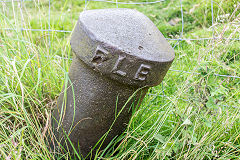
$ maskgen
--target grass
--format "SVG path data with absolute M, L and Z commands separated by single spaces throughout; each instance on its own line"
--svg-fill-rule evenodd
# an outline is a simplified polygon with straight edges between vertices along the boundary
M 239 2 L 235 0 L 222 1 L 218 0 L 213 2 L 214 20 L 214 26 L 212 26 L 211 7 L 211 0 L 199 0 L 189 1 L 183 0 L 184 33 L 182 38 L 189 39 L 205 38 L 213 36 L 217 39 L 192 41 L 188 40 L 178 42 L 169 39 L 170 44 L 174 46 L 176 57 L 171 69 L 166 76 L 162 84 L 150 89 L 139 110 L 135 111 L 126 131 L 119 137 L 110 143 L 107 149 L 98 153 L 97 158 L 102 159 L 240 159 L 240 78 L 240 62 L 239 41 L 230 39 L 239 38 Z M 0 2 L 0 111 L 0 159 L 56 159 L 67 158 L 70 154 L 54 153 L 48 147 L 47 137 L 51 135 L 49 122 L 51 111 L 56 103 L 57 98 L 67 78 L 72 55 L 69 41 L 71 34 L 54 32 L 21 30 L 21 28 L 42 29 L 48 30 L 50 25 L 50 30 L 73 30 L 79 14 L 85 7 L 85 1 L 51 1 L 51 24 L 48 24 L 48 0 L 41 1 L 30 1 L 7 3 Z M 182 28 L 180 2 L 176 0 L 167 0 L 160 3 L 149 5 L 118 5 L 118 7 L 133 8 L 142 12 L 153 21 L 166 38 L 180 38 Z M 87 5 L 87 9 L 116 8 L 115 4 L 90 1 Z M 231 75 L 237 78 L 216 76 L 216 74 L 223 75 Z M 172 20 L 178 21 L 172 26 L 168 22 Z M 3 28 L 9 28 L 17 30 L 7 30 Z

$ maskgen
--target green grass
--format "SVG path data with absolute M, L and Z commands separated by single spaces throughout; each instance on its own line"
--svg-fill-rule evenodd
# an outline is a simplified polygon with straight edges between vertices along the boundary
M 150 89 L 138 111 L 135 111 L 126 131 L 119 137 L 110 143 L 107 149 L 98 153 L 97 157 L 104 159 L 239 159 L 240 155 L 240 78 L 219 77 L 214 74 L 240 76 L 240 42 L 229 38 L 239 38 L 239 2 L 235 0 L 215 0 L 213 5 L 214 15 L 214 33 L 212 29 L 211 0 L 197 0 L 191 1 L 183 0 L 184 22 L 184 29 L 183 38 L 199 38 L 218 37 L 214 40 L 187 41 L 180 41 L 175 48 L 176 57 L 171 69 L 167 74 L 162 84 Z M 21 27 L 36 29 L 48 29 L 48 0 L 41 1 L 25 1 L 20 11 L 20 2 L 10 3 L 0 3 L 0 159 L 59 159 L 63 157 L 67 158 L 70 154 L 56 153 L 50 151 L 47 139 L 51 133 L 49 120 L 58 96 L 67 78 L 72 55 L 69 43 L 70 33 L 47 32 L 41 31 L 21 31 Z M 179 38 L 182 28 L 180 2 L 176 0 L 167 0 L 160 3 L 149 5 L 117 5 L 122 8 L 134 8 L 144 13 L 153 21 L 166 38 Z M 63 1 L 55 1 L 51 0 L 51 20 L 50 29 L 55 30 L 66 30 L 71 31 L 77 21 L 79 14 L 85 8 L 85 2 L 69 0 Z M 87 9 L 116 8 L 115 4 L 100 2 L 88 2 Z M 181 20 L 173 26 L 168 23 L 175 18 Z M 169 43 L 174 46 L 176 42 L 170 39 Z M 4 30 L 3 28 L 14 28 L 17 30 Z M 191 73 L 181 72 L 186 71 Z

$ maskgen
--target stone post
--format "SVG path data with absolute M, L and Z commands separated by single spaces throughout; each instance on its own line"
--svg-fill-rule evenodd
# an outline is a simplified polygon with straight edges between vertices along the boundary
M 75 55 L 69 73 L 70 82 L 68 84 L 66 92 L 61 93 L 52 119 L 54 131 L 56 138 L 64 148 L 73 151 L 66 135 L 67 135 L 78 152 L 84 157 L 89 153 L 102 136 L 111 129 L 102 145 L 102 149 L 115 137 L 123 133 L 132 115 L 132 111 L 138 107 L 145 95 L 149 87 L 158 85 L 162 81 L 174 59 L 174 51 L 151 20 L 138 11 L 129 9 L 103 9 L 101 10 L 91 10 L 82 12 L 72 34 L 71 41 L 72 50 Z M 132 96 L 131 101 L 127 100 Z M 112 125 L 115 119 L 116 120 L 113 126 Z

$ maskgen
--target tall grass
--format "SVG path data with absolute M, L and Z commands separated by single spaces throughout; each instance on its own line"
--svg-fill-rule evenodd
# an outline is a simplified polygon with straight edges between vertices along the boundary
M 211 1 L 196 1 L 183 1 L 184 17 L 184 31 L 183 38 L 215 37 L 217 39 L 196 41 L 182 41 L 176 44 L 176 41 L 169 41 L 171 45 L 175 45 L 176 59 L 161 85 L 151 88 L 139 109 L 134 112 L 127 129 L 123 134 L 112 141 L 105 150 L 98 152 L 95 158 L 104 159 L 239 159 L 240 155 L 240 91 L 240 78 L 215 76 L 216 74 L 225 75 L 240 76 L 240 62 L 239 41 L 230 39 L 239 38 L 239 2 L 233 0 L 229 1 L 218 0 L 214 2 L 214 26 L 212 26 L 211 15 Z M 69 153 L 56 153 L 49 148 L 47 138 L 52 135 L 50 119 L 52 110 L 56 103 L 57 98 L 67 78 L 72 55 L 69 43 L 70 33 L 61 33 L 53 32 L 21 30 L 21 28 L 43 29 L 48 30 L 48 0 L 41 1 L 19 2 L 6 3 L 0 2 L 0 111 L 0 159 L 54 159 L 69 158 Z M 179 38 L 182 25 L 178 18 L 181 18 L 179 1 L 171 0 L 153 5 L 119 5 L 119 7 L 135 8 L 148 16 L 157 26 L 167 38 Z M 50 29 L 55 30 L 72 30 L 77 20 L 80 11 L 85 8 L 84 1 L 67 1 L 51 1 L 51 20 Z M 100 2 L 88 2 L 87 9 L 104 8 L 114 8 L 116 5 Z M 176 24 L 172 26 L 168 25 L 170 20 L 175 20 Z M 10 31 L 3 28 L 10 28 Z

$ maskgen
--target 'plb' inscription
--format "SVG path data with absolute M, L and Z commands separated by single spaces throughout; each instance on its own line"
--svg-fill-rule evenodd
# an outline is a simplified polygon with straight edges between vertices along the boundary
M 119 69 L 121 65 L 121 63 L 125 58 L 127 56 L 119 55 L 118 59 L 115 64 L 112 70 L 112 73 L 115 73 L 122 76 L 126 76 L 126 72 L 122 71 Z
M 145 64 L 141 64 L 139 68 L 136 73 L 134 78 L 137 80 L 144 81 L 146 78 L 151 68 L 151 66 Z

